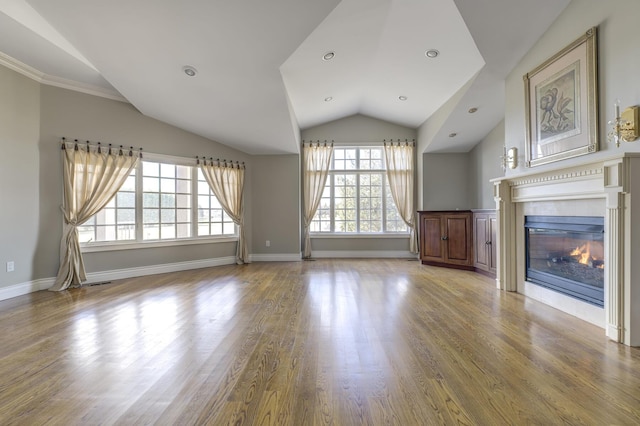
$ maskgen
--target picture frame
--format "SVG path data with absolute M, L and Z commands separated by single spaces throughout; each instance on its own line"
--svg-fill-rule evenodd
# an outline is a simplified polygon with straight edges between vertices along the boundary
M 598 150 L 598 90 L 597 59 L 597 27 L 592 27 L 582 36 L 530 72 L 524 75 L 526 130 L 525 144 L 526 148 L 526 167 L 532 167 L 595 152 Z

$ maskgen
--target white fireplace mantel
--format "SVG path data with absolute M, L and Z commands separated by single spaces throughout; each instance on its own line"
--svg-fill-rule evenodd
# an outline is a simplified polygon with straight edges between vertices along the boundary
M 585 312 L 586 319 L 603 327 L 608 338 L 632 346 L 640 346 L 640 154 L 627 153 L 565 168 L 507 176 L 493 180 L 497 214 L 497 251 L 498 255 L 496 283 L 500 290 L 524 292 L 528 285 L 525 279 L 524 240 L 524 209 L 551 205 L 576 206 L 572 215 L 586 215 L 579 207 L 604 206 L 602 214 L 605 218 L 605 298 L 604 309 L 567 299 L 560 296 L 551 303 L 544 296 L 538 299 L 579 317 Z

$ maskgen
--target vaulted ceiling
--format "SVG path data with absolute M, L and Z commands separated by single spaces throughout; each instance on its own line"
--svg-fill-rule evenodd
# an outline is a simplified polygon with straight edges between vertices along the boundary
M 361 114 L 416 129 L 445 104 L 448 112 L 425 150 L 433 152 L 466 152 L 487 134 L 504 116 L 504 79 L 519 60 L 567 5 L 569 0 L 239 0 L 55 0 L 0 0 L 0 63 L 42 82 L 132 103 L 141 113 L 251 154 L 271 154 L 299 152 L 299 130 L 353 115 Z M 183 70 L 189 66 L 197 72 L 191 78 Z M 460 135 L 453 140 L 447 136 L 453 128 Z M 468 109 L 478 108 L 472 119 L 468 118 Z M 437 51 L 437 57 L 428 57 L 427 51 Z

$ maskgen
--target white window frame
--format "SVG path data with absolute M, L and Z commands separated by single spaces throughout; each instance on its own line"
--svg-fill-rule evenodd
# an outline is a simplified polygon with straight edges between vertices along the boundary
M 342 169 L 334 170 L 335 156 L 332 156 L 329 170 L 325 187 L 330 186 L 331 195 L 330 198 L 330 224 L 331 231 L 314 231 L 310 232 L 311 238 L 326 238 L 330 239 L 341 238 L 410 238 L 410 231 L 403 232 L 391 231 L 386 231 L 387 221 L 387 190 L 388 186 L 385 161 L 383 151 L 382 162 L 384 169 Z M 369 173 L 380 173 L 383 179 L 382 186 L 382 225 L 383 231 L 379 232 L 345 232 L 335 231 L 335 191 L 334 176 L 338 174 L 352 174 L 356 175 L 356 195 L 358 202 L 360 199 L 360 174 L 366 174 Z M 358 144 L 340 145 L 334 147 L 334 154 L 336 149 L 356 149 L 358 164 L 360 160 L 360 149 L 384 149 L 381 144 L 368 144 Z M 359 230 L 360 224 L 360 207 L 358 204 L 356 214 L 356 226 Z
M 136 240 L 102 241 L 96 241 L 80 243 L 82 252 L 90 252 L 113 251 L 133 249 L 177 246 L 218 243 L 234 242 L 238 241 L 238 227 L 234 226 L 235 231 L 234 235 L 197 236 L 198 224 L 198 208 L 197 204 L 198 194 L 198 166 L 195 159 L 144 152 L 143 157 L 136 168 L 136 221 L 135 225 L 136 231 Z M 142 165 L 144 161 L 187 166 L 192 167 L 191 178 L 191 237 L 160 240 L 142 240 L 143 216 Z

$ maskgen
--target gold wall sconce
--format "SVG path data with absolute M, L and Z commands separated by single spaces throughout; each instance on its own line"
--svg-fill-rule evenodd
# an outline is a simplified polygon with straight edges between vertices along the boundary
M 619 100 L 617 100 L 615 104 L 614 120 L 609 121 L 608 123 L 611 127 L 608 137 L 609 141 L 615 143 L 618 148 L 621 141 L 630 142 L 637 140 L 640 136 L 638 126 L 640 122 L 639 118 L 640 110 L 639 106 L 633 106 L 626 108 L 621 114 Z
M 503 154 L 501 157 L 501 165 L 503 170 L 510 169 L 515 169 L 518 164 L 518 157 L 517 153 L 518 151 L 516 147 L 513 147 L 507 150 L 506 147 L 503 147 Z

